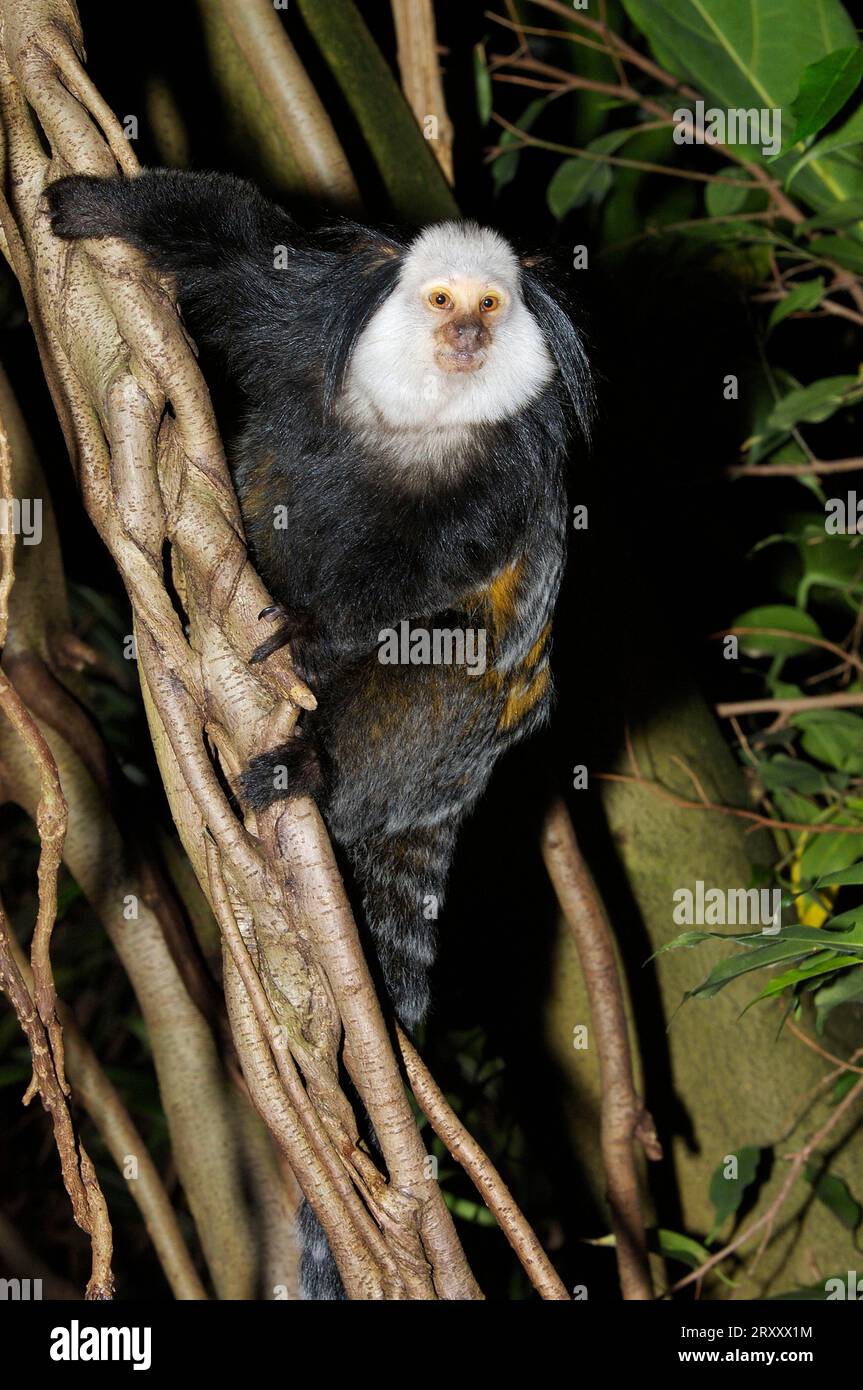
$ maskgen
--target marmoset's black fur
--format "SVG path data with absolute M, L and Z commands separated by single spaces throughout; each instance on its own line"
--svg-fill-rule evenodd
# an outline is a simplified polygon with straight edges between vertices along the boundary
M 65 177 L 47 190 L 53 228 L 64 239 L 117 236 L 143 250 L 160 271 L 174 273 L 182 312 L 203 353 L 215 354 L 244 404 L 229 452 L 252 554 L 279 607 L 262 619 L 260 658 L 289 639 L 296 669 L 312 684 L 320 706 L 291 741 L 256 758 L 241 778 L 240 797 L 255 808 L 312 790 L 362 895 L 366 926 L 394 1012 L 410 1030 L 427 1014 L 438 917 L 459 826 L 482 792 L 501 752 L 545 721 L 551 696 L 548 662 L 550 621 L 565 558 L 565 458 L 573 423 L 586 433 L 592 398 L 584 346 L 555 288 L 535 266 L 515 262 L 509 291 L 486 293 L 480 267 L 487 244 L 500 260 L 502 240 L 469 224 L 444 224 L 428 245 L 346 222 L 309 234 L 249 184 L 228 176 L 153 170 L 132 180 Z M 482 630 L 488 636 L 484 671 L 451 662 L 383 664 L 381 636 L 406 620 L 412 632 Z M 413 352 L 429 352 L 432 405 L 417 396 L 417 422 L 378 407 L 374 375 L 381 334 L 396 333 L 406 371 Z M 519 346 L 534 329 L 549 372 L 512 405 L 447 423 L 452 402 L 495 385 L 494 370 L 520 375 Z M 313 1218 L 307 1218 L 305 1279 L 321 1297 L 337 1292 L 317 1249 Z M 406 288 L 408 276 L 456 287 L 419 296 Z M 461 304 L 459 286 L 476 283 L 480 304 Z M 434 400 L 440 397 L 442 425 L 436 429 Z M 381 381 L 381 400 L 399 384 Z M 373 379 L 371 405 L 361 382 Z

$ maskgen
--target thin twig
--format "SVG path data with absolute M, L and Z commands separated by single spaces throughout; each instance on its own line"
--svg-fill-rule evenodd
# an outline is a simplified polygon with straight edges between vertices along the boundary
M 832 1071 L 823 1076 L 804 1096 L 799 1106 L 796 1114 L 787 1132 L 791 1134 L 811 1104 L 824 1089 L 833 1083 L 849 1070 L 853 1068 L 858 1059 L 863 1055 L 863 1045 L 853 1052 L 847 1062 L 843 1062 Z
M 863 1067 L 858 1067 L 850 1061 L 844 1061 L 828 1051 L 797 1027 L 790 1017 L 785 1017 L 785 1027 L 806 1046 L 841 1071 L 848 1071 L 863 1075 Z
M 768 697 L 743 701 L 718 703 L 715 707 L 718 717 L 725 718 L 747 714 L 766 713 L 773 712 L 789 714 L 806 712 L 817 709 L 833 709 L 863 707 L 863 692 L 839 692 L 826 695 L 782 698 Z
M 756 827 L 802 831 L 811 834 L 863 834 L 863 826 L 843 826 L 820 824 L 808 824 L 781 820 L 765 816 L 760 813 L 742 808 L 731 807 L 712 802 L 706 803 L 700 800 L 690 800 L 677 796 L 658 784 L 642 776 L 605 772 L 594 772 L 593 776 L 600 780 L 642 786 L 652 794 L 680 808 L 711 812 L 749 820 Z
M 736 465 L 728 468 L 727 472 L 730 477 L 790 477 L 817 475 L 825 475 L 863 470 L 863 455 L 826 461 L 815 459 L 805 463 L 771 463 L 752 465 Z
M 731 187 L 751 188 L 751 183 L 747 180 L 732 179 L 708 174 L 701 171 L 665 166 L 647 161 L 626 158 L 580 147 L 562 145 L 558 143 L 539 139 L 522 130 L 495 112 L 492 119 L 517 138 L 517 144 L 493 147 L 488 153 L 490 158 L 524 147 L 535 147 L 573 157 L 578 157 L 601 163 L 648 172 L 685 180 Z
M 570 1296 L 542 1248 L 534 1232 L 518 1207 L 504 1181 L 487 1156 L 461 1123 L 414 1047 L 401 1028 L 397 1026 L 397 1035 L 409 1081 L 417 1102 L 434 1130 L 452 1156 L 467 1172 L 519 1259 L 531 1282 L 544 1299 L 568 1300 Z

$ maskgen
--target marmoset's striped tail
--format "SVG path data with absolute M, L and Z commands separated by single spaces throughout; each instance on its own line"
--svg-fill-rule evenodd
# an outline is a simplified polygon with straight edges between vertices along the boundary
M 442 906 L 457 832 L 457 820 L 455 816 L 428 826 L 414 827 L 398 834 L 368 837 L 345 847 L 362 897 L 363 917 L 374 947 L 382 981 L 396 1016 L 410 1032 L 426 1017 L 430 1002 L 429 974 L 437 951 L 437 919 Z

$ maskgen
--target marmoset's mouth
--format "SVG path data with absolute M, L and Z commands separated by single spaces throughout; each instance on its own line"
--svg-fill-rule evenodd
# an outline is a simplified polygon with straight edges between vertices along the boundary
M 486 355 L 484 351 L 476 351 L 466 348 L 444 350 L 440 348 L 435 355 L 438 366 L 445 372 L 451 373 L 476 371 L 484 365 Z

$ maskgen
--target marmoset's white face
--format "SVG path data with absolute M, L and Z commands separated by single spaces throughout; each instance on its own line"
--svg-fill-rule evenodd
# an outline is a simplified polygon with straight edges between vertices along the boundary
M 426 431 L 497 422 L 515 414 L 537 395 L 554 374 L 555 366 L 539 328 L 520 296 L 518 262 L 511 246 L 496 232 L 469 222 L 445 222 L 424 230 L 407 252 L 396 289 L 372 317 L 357 341 L 345 386 L 347 408 L 370 424 L 375 417 L 388 430 Z

